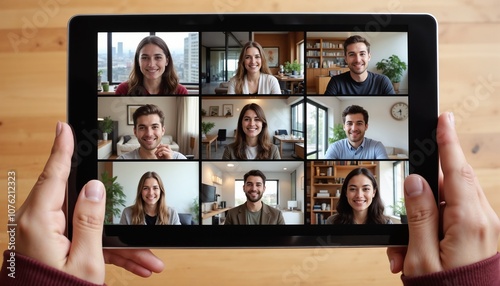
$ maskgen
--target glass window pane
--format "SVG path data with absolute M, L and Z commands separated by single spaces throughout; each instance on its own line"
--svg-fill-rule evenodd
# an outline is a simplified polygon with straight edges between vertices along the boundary
M 198 84 L 199 80 L 199 33 L 195 32 L 158 32 L 154 34 L 162 38 L 166 43 L 171 53 L 177 74 L 181 83 L 187 83 Z
M 108 81 L 108 76 L 107 67 L 108 57 L 107 50 L 108 46 L 107 43 L 107 39 L 108 33 L 98 33 L 98 60 L 97 58 L 98 64 L 97 62 L 98 70 L 102 70 L 101 80 L 104 81 Z
M 133 66 L 134 60 L 135 51 L 139 43 L 142 39 L 151 34 L 148 32 L 128 32 L 124 33 L 120 32 L 112 33 L 112 52 L 111 56 L 112 60 L 112 83 L 120 83 L 128 80 L 131 71 Z

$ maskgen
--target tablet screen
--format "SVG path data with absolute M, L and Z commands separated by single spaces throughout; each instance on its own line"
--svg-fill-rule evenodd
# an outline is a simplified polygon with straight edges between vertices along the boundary
M 412 173 L 422 174 L 437 191 L 437 149 L 434 136 L 437 119 L 437 45 L 435 20 L 430 15 L 308 14 L 231 14 L 227 15 L 128 15 L 76 16 L 69 24 L 68 119 L 74 129 L 77 142 L 68 199 L 70 214 L 80 188 L 90 179 L 99 179 L 106 185 L 107 205 L 103 242 L 106 247 L 274 247 L 384 245 L 405 245 L 408 235 L 402 207 L 404 177 Z

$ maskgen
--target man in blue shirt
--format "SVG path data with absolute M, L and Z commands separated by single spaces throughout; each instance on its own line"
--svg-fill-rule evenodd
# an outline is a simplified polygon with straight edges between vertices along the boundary
M 337 141 L 330 145 L 325 155 L 325 159 L 365 160 L 388 159 L 388 157 L 384 145 L 378 141 L 364 137 L 365 132 L 368 128 L 368 112 L 363 107 L 356 105 L 350 105 L 342 113 L 344 128 L 347 138 Z
M 349 71 L 339 75 L 331 77 L 329 82 L 325 91 L 325 95 L 359 95 L 363 94 L 367 95 L 378 94 L 382 95 L 391 94 L 395 94 L 393 86 L 389 78 L 385 75 L 373 73 L 368 71 L 368 65 L 371 58 L 370 49 L 370 43 L 364 38 L 358 35 L 354 35 L 345 40 L 344 45 L 345 60 L 348 67 Z

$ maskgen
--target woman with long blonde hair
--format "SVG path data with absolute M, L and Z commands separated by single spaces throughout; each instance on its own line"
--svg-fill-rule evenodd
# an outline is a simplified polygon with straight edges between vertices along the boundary
M 137 193 L 134 205 L 128 207 L 124 209 L 121 217 L 120 224 L 135 225 L 181 225 L 177 212 L 174 209 L 167 206 L 165 199 L 165 188 L 159 175 L 155 172 L 150 172 L 144 173 L 138 184 Z
M 253 41 L 249 41 L 243 47 L 239 57 L 237 73 L 230 80 L 228 88 L 228 94 L 281 94 L 281 89 L 278 81 L 276 77 L 272 75 L 267 63 L 266 57 L 262 47 L 259 43 Z

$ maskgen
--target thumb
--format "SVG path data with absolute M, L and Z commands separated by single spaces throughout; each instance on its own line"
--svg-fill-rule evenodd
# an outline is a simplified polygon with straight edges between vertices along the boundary
M 439 215 L 434 196 L 430 187 L 426 181 L 420 175 L 409 175 L 404 184 L 405 190 L 405 202 L 407 211 L 409 232 L 409 241 L 407 253 L 405 259 L 403 272 L 407 276 L 414 276 L 441 271 L 440 260 L 438 230 L 438 223 Z
M 87 183 L 82 189 L 77 200 L 73 216 L 73 236 L 71 248 L 68 260 L 68 264 L 78 268 L 83 279 L 101 285 L 104 281 L 105 269 L 102 248 L 102 236 L 105 211 L 105 190 L 104 186 L 100 181 L 92 180 Z

